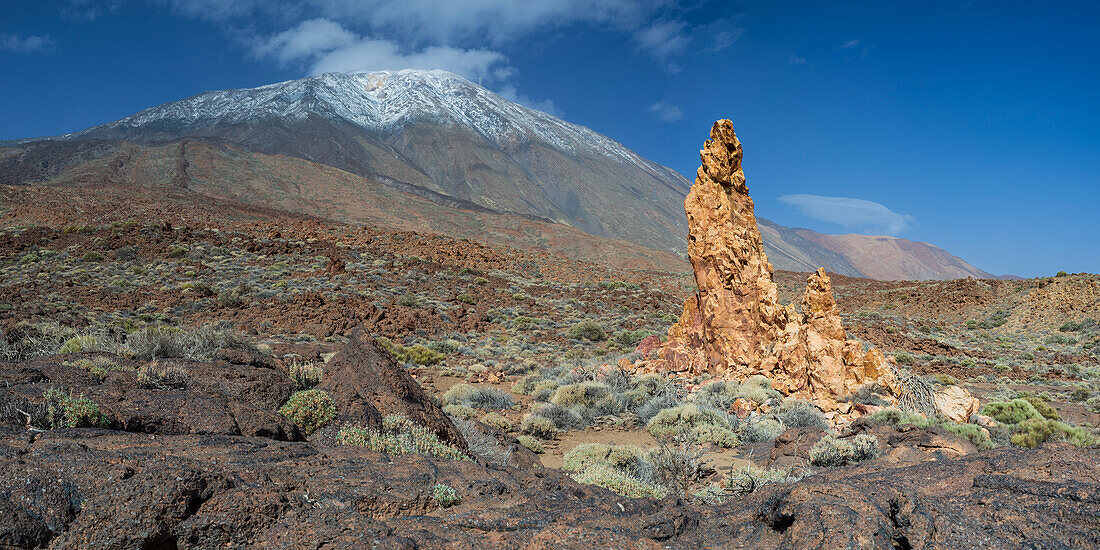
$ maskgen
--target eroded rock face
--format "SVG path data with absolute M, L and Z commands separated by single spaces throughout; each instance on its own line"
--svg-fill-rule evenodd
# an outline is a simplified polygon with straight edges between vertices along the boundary
M 368 335 L 357 329 L 350 335 L 348 344 L 332 358 L 325 368 L 325 377 L 317 387 L 331 394 L 338 412 L 336 419 L 311 436 L 311 440 L 321 439 L 327 441 L 334 437 L 340 426 L 347 424 L 357 424 L 377 429 L 381 428 L 383 416 L 399 414 L 430 429 L 444 441 L 462 450 L 466 450 L 467 445 L 461 434 L 442 410 L 395 360 Z
M 741 164 L 743 152 L 729 119 L 716 122 L 700 153 L 701 163 L 694 185 L 684 203 L 689 225 L 689 255 L 698 289 L 696 295 L 687 299 L 680 320 L 669 330 L 668 341 L 653 350 L 652 343 L 643 352 L 648 358 L 641 369 L 651 372 L 682 372 L 694 375 L 704 373 L 739 381 L 756 374 L 767 376 L 778 391 L 813 402 L 827 412 L 849 413 L 849 404 L 837 402 L 864 384 L 876 382 L 898 397 L 904 390 L 891 363 L 876 349 L 865 350 L 861 342 L 848 339 L 831 288 L 831 281 L 822 268 L 810 275 L 799 307 L 779 304 L 773 270 L 765 254 Z M 934 401 L 951 407 L 951 417 L 965 420 L 973 398 L 960 389 L 964 395 L 941 396 Z

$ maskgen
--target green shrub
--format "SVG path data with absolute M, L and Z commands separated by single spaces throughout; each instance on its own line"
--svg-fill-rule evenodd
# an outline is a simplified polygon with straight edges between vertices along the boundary
M 750 421 L 747 421 L 742 424 L 740 433 L 742 441 L 751 442 L 771 441 L 779 437 L 785 429 L 781 422 L 773 418 L 765 417 Z
M 317 429 L 334 418 L 336 413 L 335 406 L 331 398 L 325 391 L 314 389 L 295 392 L 279 410 L 282 415 L 300 427 L 307 435 L 313 433 Z
M 489 426 L 491 426 L 505 432 L 510 431 L 514 428 L 514 424 L 512 421 L 496 412 L 489 412 L 480 418 L 480 422 Z
M 450 404 L 443 406 L 443 411 L 450 416 L 458 418 L 476 418 L 480 413 L 474 408 L 463 405 Z
M 1031 418 L 1020 423 L 1014 427 L 1010 440 L 1013 445 L 1024 447 L 1035 447 L 1051 439 L 1059 439 L 1064 440 L 1076 446 L 1083 447 L 1097 444 L 1097 438 L 1082 428 L 1076 427 L 1054 420 L 1042 418 Z
M 569 329 L 568 336 L 571 339 L 578 340 L 601 341 L 606 339 L 607 335 L 601 326 L 593 321 L 587 320 L 576 324 Z
M 755 375 L 749 377 L 732 391 L 733 398 L 741 398 L 758 403 L 766 403 L 772 398 L 778 398 L 782 396 L 777 391 L 773 390 L 771 380 L 761 375 Z
M 1078 387 L 1080 388 L 1075 388 L 1068 398 L 1071 402 L 1086 402 L 1091 397 L 1091 393 L 1090 389 Z
M 641 472 L 645 465 L 643 461 L 641 451 L 635 447 L 623 445 L 610 445 L 599 443 L 585 443 L 576 446 L 564 455 L 562 469 L 571 472 L 579 472 L 595 465 L 603 465 L 636 477 Z
M 420 297 L 414 294 L 409 293 L 404 295 L 399 299 L 397 303 L 402 306 L 407 307 L 418 307 L 422 301 Z
M 295 383 L 298 389 L 309 389 L 314 387 L 321 382 L 323 375 L 323 365 L 314 361 L 305 361 L 293 360 L 288 368 L 288 375 Z
M 381 337 L 376 340 L 394 359 L 400 363 L 412 363 L 425 366 L 429 366 L 437 364 L 445 359 L 446 355 L 421 344 L 416 344 L 410 347 L 407 347 L 397 344 L 386 338 Z
M 577 483 L 598 485 L 628 498 L 641 498 L 662 499 L 668 494 L 668 490 L 656 484 L 642 480 L 601 464 L 597 464 L 571 475 Z
M 986 450 L 994 447 L 989 434 L 984 431 L 981 427 L 973 424 L 948 421 L 938 424 L 943 428 L 971 442 L 980 450 Z
M 585 410 L 590 409 L 595 409 L 599 412 L 617 412 L 618 407 L 608 385 L 600 382 L 588 381 L 580 383 L 562 386 L 558 387 L 549 401 L 553 404 L 563 407 Z
M 100 410 L 98 405 L 83 395 L 67 395 L 59 390 L 51 388 L 44 392 L 45 428 L 51 429 L 93 427 L 107 427 L 111 422 Z
M 661 411 L 647 423 L 646 428 L 654 437 L 667 437 L 683 433 L 689 433 L 697 427 L 707 424 L 722 426 L 729 426 L 728 418 L 719 411 L 690 403 Z
M 580 429 L 588 425 L 588 421 L 575 409 L 567 408 L 552 404 L 547 404 L 538 406 L 532 408 L 531 415 L 546 418 L 554 428 L 560 431 L 567 431 L 576 429 Z
M 651 332 L 643 329 L 633 331 L 621 331 L 615 334 L 610 340 L 610 345 L 617 348 L 625 350 L 633 350 L 645 338 L 651 335 Z
M 220 323 L 211 323 L 198 328 L 182 329 L 171 327 L 150 327 L 131 333 L 127 338 L 125 346 L 135 357 L 142 359 L 175 358 L 184 358 L 199 361 L 213 361 L 216 352 L 222 349 L 238 349 L 253 353 L 258 352 L 244 335 Z
M 787 470 L 779 469 L 766 469 L 755 466 L 749 465 L 737 469 L 719 483 L 695 495 L 707 502 L 714 504 L 720 504 L 731 498 L 751 494 L 770 484 L 779 483 L 788 483 L 796 481 L 801 478 L 791 475 Z
M 646 374 L 631 379 L 631 388 L 624 393 L 627 400 L 627 405 L 633 408 L 642 405 L 659 393 L 668 388 L 669 384 L 668 380 L 664 376 L 657 374 Z
M 106 357 L 99 356 L 90 358 L 85 357 L 73 362 L 65 362 L 64 365 L 77 367 L 95 377 L 98 381 L 102 381 L 108 376 L 111 371 L 120 370 L 124 370 L 114 361 Z
M 1029 401 L 1022 399 L 1014 399 L 1007 402 L 991 402 L 986 404 L 981 410 L 981 414 L 988 416 L 999 422 L 1007 424 L 1017 424 L 1033 418 L 1041 418 L 1041 415 Z
M 809 454 L 810 463 L 817 466 L 828 467 L 843 466 L 849 464 L 876 457 L 878 453 L 877 437 L 866 434 L 861 434 L 849 439 L 839 439 L 832 435 L 826 435 L 811 447 Z
M 99 340 L 94 335 L 82 335 L 67 339 L 59 348 L 57 354 L 67 354 L 98 350 L 100 346 Z
M 359 426 L 346 426 L 340 429 L 336 438 L 336 444 L 366 447 L 375 451 L 391 455 L 418 454 L 426 456 L 459 460 L 469 460 L 468 456 L 456 448 L 440 440 L 436 434 L 424 426 L 413 422 L 403 415 L 392 415 L 384 418 L 381 431 Z
M 463 293 L 456 296 L 456 301 L 470 305 L 475 305 L 476 301 L 469 293 Z
M 953 377 L 947 374 L 940 373 L 942 374 L 937 374 L 932 377 L 939 384 L 944 386 L 948 386 L 957 385 L 958 381 Z
M 249 296 L 252 294 L 253 288 L 245 282 L 241 282 L 237 286 L 219 293 L 216 299 L 217 303 L 223 307 L 230 308 L 240 308 L 248 305 L 250 301 Z
M 523 419 L 520 426 L 520 431 L 525 434 L 549 440 L 557 437 L 558 430 L 550 420 L 544 417 L 532 414 L 528 414 Z
M 1053 420 L 1060 420 L 1060 417 L 1055 409 L 1045 400 L 1036 395 L 1027 394 L 1019 397 L 1032 404 L 1035 409 L 1042 417 Z
M 734 432 L 727 427 L 714 424 L 703 424 L 693 428 L 691 434 L 692 438 L 696 443 L 703 444 L 710 443 L 723 448 L 732 448 L 741 444 L 740 440 Z
M 1077 343 L 1076 339 L 1061 335 L 1055 335 L 1045 339 L 1044 343 L 1048 344 L 1075 345 Z
M 539 440 L 529 435 L 518 435 L 517 440 L 520 444 L 536 454 L 542 454 L 545 452 L 545 448 Z
M 137 381 L 144 387 L 158 390 L 185 389 L 188 384 L 189 377 L 187 373 L 183 368 L 172 365 L 161 365 L 154 361 L 153 363 L 145 365 L 138 369 L 137 374 Z
M 444 394 L 442 401 L 444 405 L 462 405 L 477 409 L 490 410 L 508 409 L 515 405 L 511 395 L 493 388 L 473 386 L 469 384 L 461 383 L 452 387 Z
M 818 408 L 811 403 L 792 398 L 784 399 L 784 401 L 776 415 L 786 428 L 793 428 L 819 426 L 824 428 L 830 425 Z
M 102 254 L 96 251 L 88 251 L 81 257 L 81 261 L 86 262 L 98 262 L 103 260 L 104 258 Z
M 440 508 L 446 508 L 456 504 L 461 500 L 454 488 L 444 484 L 436 484 L 432 490 L 432 498 Z

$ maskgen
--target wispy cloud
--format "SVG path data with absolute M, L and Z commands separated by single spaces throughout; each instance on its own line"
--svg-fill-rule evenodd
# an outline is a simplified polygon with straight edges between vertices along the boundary
M 92 21 L 106 14 L 117 11 L 122 6 L 122 0 L 69 0 L 68 4 L 60 9 L 62 16 L 83 20 Z
M 861 199 L 842 197 L 832 197 L 804 194 L 782 195 L 779 200 L 794 207 L 808 217 L 821 221 L 838 224 L 845 227 L 864 230 L 891 235 L 897 235 L 914 225 L 916 220 L 912 216 L 895 212 L 880 203 Z
M 808 61 L 805 57 L 801 57 L 793 55 L 790 55 L 786 60 L 787 63 L 793 65 L 809 65 Z
M 310 73 L 388 68 L 442 68 L 473 78 L 482 78 L 521 103 L 556 112 L 553 103 L 523 96 L 510 83 L 517 70 L 509 65 L 506 52 L 570 27 L 584 27 L 618 34 L 669 72 L 677 72 L 692 44 L 704 51 L 718 51 L 730 47 L 743 31 L 732 16 L 704 24 L 689 23 L 683 15 L 696 7 L 677 0 L 484 0 L 146 0 L 149 5 L 165 8 L 180 16 L 204 20 L 223 27 L 227 34 L 245 45 L 254 58 L 287 66 L 299 66 Z M 70 11 L 84 13 L 91 18 L 109 11 L 123 0 L 69 0 Z
M 686 32 L 688 26 L 685 22 L 676 20 L 661 21 L 640 29 L 635 33 L 634 37 L 640 49 L 662 62 L 669 63 L 670 59 L 683 53 L 690 41 L 689 37 Z M 674 64 L 669 67 L 676 69 Z
M 856 38 L 848 41 L 842 44 L 835 47 L 834 49 L 840 50 L 844 50 L 856 48 L 860 44 L 860 39 Z
M 494 80 L 497 76 L 511 74 L 502 66 L 508 59 L 501 53 L 484 49 L 464 49 L 445 46 L 431 46 L 417 50 L 405 48 L 394 42 L 360 36 L 329 19 L 314 19 L 303 22 L 295 28 L 255 41 L 253 45 L 253 54 L 259 58 L 272 58 L 283 64 L 306 63 L 311 74 L 399 68 L 432 69 L 447 69 L 472 79 Z
M 509 84 L 500 88 L 497 93 L 506 99 L 515 103 L 559 117 L 564 117 L 564 112 L 551 100 L 536 100 L 518 92 L 515 86 Z
M 650 105 L 646 110 L 647 113 L 653 113 L 665 122 L 674 122 L 683 118 L 684 114 L 680 106 L 668 103 L 664 100 L 660 100 Z
M 0 36 L 0 50 L 10 51 L 20 53 L 34 53 L 47 51 L 53 47 L 54 42 L 49 35 L 28 35 L 10 34 L 2 33 Z

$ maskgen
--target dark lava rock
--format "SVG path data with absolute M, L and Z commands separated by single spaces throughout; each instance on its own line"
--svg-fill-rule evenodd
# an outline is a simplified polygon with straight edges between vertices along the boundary
M 361 330 L 357 329 L 351 334 L 348 344 L 333 357 L 325 367 L 325 376 L 317 388 L 325 391 L 332 397 L 337 409 L 337 418 L 313 435 L 312 440 L 330 442 L 339 426 L 350 423 L 378 429 L 385 415 L 401 414 L 430 429 L 444 441 L 464 451 L 468 447 L 461 434 L 442 410 L 393 357 Z
M 1002 449 L 900 468 L 877 463 L 826 471 L 792 484 L 772 485 L 740 501 L 721 506 L 697 506 L 670 498 L 662 502 L 626 499 L 601 488 L 579 485 L 557 470 L 486 467 L 474 462 L 386 455 L 355 447 L 322 447 L 310 442 L 282 442 L 264 438 L 217 435 L 151 435 L 93 429 L 59 430 L 29 436 L 18 428 L 1 428 L 0 443 L 0 534 L 12 547 L 39 548 L 47 537 L 51 548 L 363 548 L 978 548 L 1091 548 L 1100 544 L 1100 474 L 1097 470 L 1098 450 L 1051 444 L 1034 450 Z M 451 485 L 462 498 L 457 505 L 441 510 L 430 494 L 436 483 Z

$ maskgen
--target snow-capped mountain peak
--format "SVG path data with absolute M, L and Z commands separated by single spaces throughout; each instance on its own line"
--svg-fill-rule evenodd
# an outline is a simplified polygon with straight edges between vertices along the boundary
M 344 120 L 369 131 L 384 134 L 399 132 L 409 122 L 428 121 L 472 129 L 499 147 L 512 147 L 516 144 L 540 141 L 571 154 L 580 148 L 639 166 L 650 164 L 619 143 L 589 129 L 510 101 L 483 87 L 448 71 L 407 69 L 394 71 L 375 71 L 352 73 L 329 73 L 252 88 L 208 92 L 178 101 L 147 109 L 120 120 L 61 137 L 70 139 L 105 133 L 112 134 L 151 126 L 172 128 L 173 132 L 201 130 L 205 127 L 257 122 L 267 119 L 289 120 L 320 116 Z

